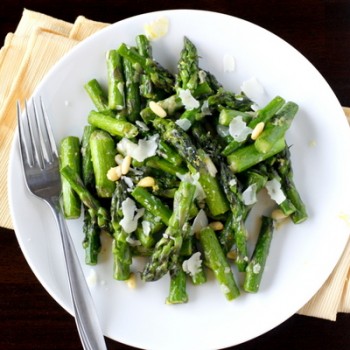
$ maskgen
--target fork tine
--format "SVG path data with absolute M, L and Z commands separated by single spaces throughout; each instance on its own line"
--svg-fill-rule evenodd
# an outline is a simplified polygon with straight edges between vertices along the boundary
M 45 162 L 45 156 L 42 145 L 43 145 L 41 129 L 40 125 L 41 125 L 40 119 L 37 110 L 34 99 L 32 99 L 32 106 L 33 114 L 31 117 L 27 101 L 25 101 L 25 107 L 26 115 L 28 122 L 30 140 L 32 144 L 33 150 L 33 161 L 37 160 L 36 161 L 40 168 L 43 169 Z
M 27 166 L 32 166 L 33 164 L 33 145 L 31 142 L 31 138 L 29 137 L 30 140 L 28 145 L 28 139 L 29 127 L 28 120 L 26 112 L 23 113 L 24 117 L 22 117 L 22 112 L 21 108 L 20 103 L 21 102 L 17 101 L 17 119 L 18 123 L 19 139 L 21 157 L 23 161 L 23 164 Z M 26 120 L 26 125 L 24 125 L 23 120 L 23 118 Z
M 50 123 L 48 119 L 46 109 L 43 102 L 42 98 L 40 96 L 40 103 L 41 111 L 43 119 L 43 125 L 44 131 L 43 136 L 45 133 L 45 140 L 46 148 L 48 151 L 50 161 L 53 161 L 53 157 L 57 157 L 58 154 L 56 145 Z

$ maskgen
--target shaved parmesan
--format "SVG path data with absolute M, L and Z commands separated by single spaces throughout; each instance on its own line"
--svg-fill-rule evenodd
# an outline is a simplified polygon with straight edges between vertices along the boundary
M 251 205 L 257 202 L 257 192 L 256 194 L 257 189 L 257 185 L 255 183 L 251 185 L 242 193 L 242 199 L 244 204 L 247 205 Z
M 281 188 L 281 184 L 280 181 L 275 178 L 266 183 L 266 188 L 268 193 L 272 200 L 274 200 L 277 204 L 281 204 L 286 198 L 286 197 Z
M 265 91 L 263 87 L 259 81 L 254 77 L 250 79 L 243 82 L 241 86 L 241 91 L 253 101 L 257 103 L 259 105 L 263 103 L 264 103 L 264 99 Z
M 224 72 L 233 72 L 235 69 L 235 60 L 233 56 L 228 54 L 225 54 L 223 58 L 223 62 Z
M 196 275 L 197 273 L 201 272 L 202 266 L 201 253 L 199 252 L 195 252 L 188 260 L 184 260 L 182 265 L 183 271 L 192 276 Z
M 147 139 L 142 139 L 138 140 L 138 144 L 137 144 L 126 138 L 122 138 L 120 142 L 117 144 L 117 148 L 120 153 L 131 156 L 131 157 L 140 162 L 144 161 L 145 159 L 155 155 L 158 147 L 158 143 L 159 135 L 155 134 Z
M 196 234 L 200 232 L 201 229 L 208 226 L 208 219 L 206 214 L 204 210 L 202 209 L 201 208 L 193 221 L 191 228 L 191 232 L 192 234 Z
M 229 125 L 229 132 L 233 139 L 238 142 L 242 142 L 246 140 L 248 136 L 252 133 L 252 129 L 248 127 L 244 121 L 243 120 L 242 116 L 238 116 L 234 118 L 233 118 Z
M 201 107 L 199 101 L 194 98 L 191 93 L 190 90 L 186 89 L 187 90 L 181 89 L 179 89 L 179 97 L 186 110 L 190 110 Z
M 184 118 L 180 119 L 177 119 L 175 122 L 179 127 L 185 131 L 186 131 L 191 127 L 191 123 L 188 119 Z
M 164 17 L 161 17 L 149 23 L 144 25 L 144 28 L 146 36 L 151 40 L 156 40 L 166 35 L 168 31 L 169 27 L 169 22 L 168 18 Z
M 136 230 L 138 222 L 138 220 L 144 213 L 144 208 L 138 209 L 137 208 L 135 202 L 130 198 L 126 198 L 122 203 L 122 208 L 123 218 L 120 222 L 121 225 L 123 229 L 126 233 L 130 233 Z

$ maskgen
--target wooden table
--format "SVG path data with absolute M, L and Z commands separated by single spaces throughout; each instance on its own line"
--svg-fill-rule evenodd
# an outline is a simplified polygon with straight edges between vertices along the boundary
M 24 8 L 41 12 L 69 21 L 74 21 L 79 14 L 91 19 L 112 23 L 131 16 L 146 12 L 164 9 L 189 8 L 217 11 L 242 18 L 264 27 L 286 40 L 308 58 L 327 80 L 343 106 L 350 106 L 350 2 L 346 0 L 313 0 L 297 1 L 269 0 L 261 1 L 257 0 L 173 1 L 172 2 L 155 0 L 146 2 L 118 0 L 110 1 L 78 0 L 62 1 L 26 0 L 2 0 L 0 7 L 0 40 L 4 39 L 7 32 L 14 31 Z M 80 349 L 81 347 L 73 318 L 57 304 L 39 283 L 27 264 L 22 254 L 13 231 L 0 228 L 0 268 L 1 272 L 0 285 L 0 349 L 9 350 L 36 349 Z M 268 333 L 234 348 L 239 350 L 258 349 L 314 349 L 321 350 L 340 349 L 350 349 L 350 315 L 340 314 L 336 322 L 296 315 Z M 108 349 L 134 349 L 128 346 L 107 339 Z

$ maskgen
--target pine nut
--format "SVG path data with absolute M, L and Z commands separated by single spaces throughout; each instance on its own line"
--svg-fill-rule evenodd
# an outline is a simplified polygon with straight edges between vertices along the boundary
M 148 176 L 143 178 L 138 182 L 137 186 L 142 187 L 154 187 L 155 185 L 155 179 L 152 177 Z
M 271 216 L 273 219 L 277 221 L 286 219 L 288 216 L 285 215 L 281 209 L 276 209 L 272 211 Z
M 129 172 L 131 163 L 131 156 L 129 155 L 127 155 L 123 160 L 120 166 L 121 166 L 121 173 L 122 175 L 126 175 Z
M 258 137 L 262 132 L 264 130 L 265 124 L 264 122 L 259 122 L 255 127 L 252 132 L 251 137 L 252 140 L 256 140 Z
M 216 222 L 211 222 L 209 225 L 209 227 L 213 229 L 215 231 L 219 231 L 223 229 L 224 227 L 223 223 L 219 221 L 214 221 Z
M 231 260 L 235 260 L 237 258 L 237 254 L 236 251 L 232 250 L 228 252 L 226 256 L 227 256 L 227 258 Z
M 111 181 L 118 181 L 122 174 L 121 173 L 121 169 L 120 164 L 119 166 L 110 168 L 107 173 L 107 178 Z
M 136 285 L 136 277 L 134 273 L 131 273 L 129 279 L 127 280 L 126 281 L 127 286 L 131 289 L 135 289 Z
M 149 106 L 153 113 L 154 113 L 158 116 L 162 118 L 165 118 L 167 115 L 166 111 L 157 103 L 153 101 L 150 101 Z

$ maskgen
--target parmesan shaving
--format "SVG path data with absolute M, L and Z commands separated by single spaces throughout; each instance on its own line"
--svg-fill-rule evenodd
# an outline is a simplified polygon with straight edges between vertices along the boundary
M 186 131 L 191 127 L 191 123 L 188 119 L 184 118 L 182 119 L 177 119 L 175 122 L 179 127 L 185 131 Z
M 201 253 L 199 252 L 195 252 L 188 260 L 184 260 L 182 265 L 183 271 L 190 275 L 191 276 L 193 276 L 202 271 L 202 266 Z
M 242 142 L 246 140 L 248 136 L 252 133 L 252 129 L 248 127 L 244 121 L 243 120 L 242 116 L 238 116 L 234 118 L 233 118 L 229 125 L 229 132 L 233 139 L 238 142 Z
M 135 202 L 130 198 L 126 198 L 122 203 L 122 209 L 123 217 L 121 221 L 120 220 L 120 224 L 125 232 L 128 233 L 134 232 L 137 228 L 138 220 L 144 213 L 144 208 L 138 209 L 137 208 Z
M 266 183 L 266 186 L 265 186 L 270 197 L 273 200 L 278 204 L 281 204 L 286 198 L 286 197 L 281 188 L 281 184 L 280 181 L 275 178 Z
M 257 202 L 257 186 L 255 183 L 251 185 L 242 193 L 242 199 L 244 204 L 247 205 L 251 205 Z
M 164 17 L 161 17 L 151 22 L 144 25 L 144 28 L 146 36 L 151 40 L 156 40 L 164 36 L 168 33 L 169 26 L 169 22 L 168 18 Z
M 178 91 L 179 97 L 186 110 L 192 110 L 200 107 L 200 105 L 199 101 L 194 98 L 191 93 L 190 90 L 186 89 L 187 90 L 181 89 Z
M 262 104 L 264 103 L 265 91 L 263 87 L 259 81 L 254 77 L 252 77 L 252 78 L 243 82 L 241 86 L 241 91 L 253 101 L 258 105 Z
M 137 144 L 126 138 L 122 138 L 120 142 L 116 145 L 119 152 L 124 154 L 125 156 L 128 155 L 140 162 L 144 161 L 145 159 L 155 155 L 158 147 L 158 143 L 159 135 L 155 134 L 147 139 L 140 139 Z
M 206 214 L 204 210 L 202 209 L 201 208 L 193 221 L 191 228 L 191 232 L 192 234 L 196 234 L 200 232 L 201 229 L 208 226 L 208 219 Z

